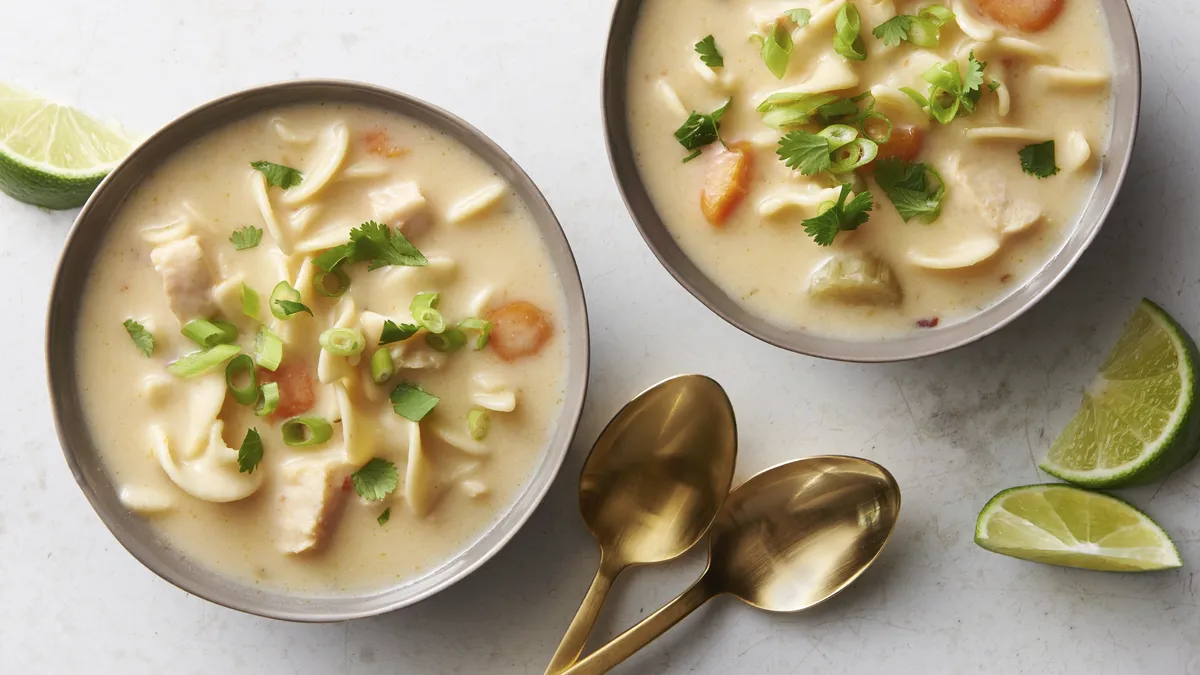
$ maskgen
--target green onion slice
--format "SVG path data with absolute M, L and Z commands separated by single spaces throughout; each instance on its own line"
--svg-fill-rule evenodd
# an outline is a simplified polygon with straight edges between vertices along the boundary
M 320 294 L 326 297 L 338 297 L 342 295 L 349 289 L 350 281 L 348 274 L 339 266 L 329 271 L 320 270 L 314 275 L 313 282 L 313 287 Z
M 427 344 L 436 351 L 443 352 L 450 352 L 455 351 L 465 345 L 467 341 L 466 334 L 461 330 L 457 328 L 448 328 L 441 333 L 426 333 L 425 338 Z
M 283 355 L 283 346 L 281 338 L 265 326 L 260 326 L 255 338 L 255 348 L 254 359 L 257 365 L 274 372 L 280 365 Z
M 837 53 L 850 60 L 865 60 L 867 56 L 865 49 L 865 44 L 860 35 L 861 25 L 861 18 L 859 12 L 852 2 L 847 1 L 843 4 L 835 18 L 835 27 L 834 48 Z
M 222 321 L 210 321 L 202 319 L 195 319 L 184 325 L 181 333 L 205 349 L 221 344 L 228 344 L 234 342 L 238 335 L 238 330 L 233 324 Z
M 870 109 L 864 114 L 862 124 L 861 124 L 864 137 L 878 144 L 882 144 L 886 143 L 890 140 L 893 129 L 893 125 L 890 119 L 885 115 Z M 883 132 L 877 133 L 881 127 Z M 876 124 L 871 123 L 876 120 Z
M 419 422 L 439 403 L 440 399 L 426 392 L 420 386 L 413 384 L 404 383 L 397 386 L 393 391 L 390 396 L 394 411 L 399 415 L 414 422 Z
M 393 360 L 389 348 L 383 347 L 376 350 L 371 359 L 370 365 L 372 380 L 377 384 L 383 384 L 395 374 L 395 369 Z
M 242 290 L 241 301 L 243 314 L 256 321 L 261 321 L 259 293 L 244 283 L 242 283 Z
M 489 321 L 477 318 L 467 318 L 459 323 L 458 328 L 463 331 L 474 331 L 478 333 L 473 346 L 476 351 L 482 350 L 488 343 L 493 324 Z
M 189 378 L 205 373 L 215 368 L 241 351 L 239 346 L 227 344 L 221 344 L 206 350 L 191 353 L 184 356 L 171 363 L 167 367 L 167 371 L 176 377 Z
M 282 320 L 289 319 L 292 315 L 302 311 L 312 315 L 311 310 L 300 301 L 301 297 L 300 293 L 286 281 L 280 281 L 273 290 L 270 296 L 268 304 L 273 315 L 277 318 Z
M 827 127 L 816 134 L 828 140 L 831 153 L 855 141 L 859 135 L 859 131 L 855 128 L 851 126 L 843 124 L 835 124 Z
M 317 445 L 327 442 L 332 436 L 332 425 L 324 419 L 316 416 L 299 416 L 285 421 L 281 427 L 281 433 L 284 443 L 290 446 L 310 446 Z
M 781 79 L 785 76 L 794 47 L 791 32 L 783 21 L 777 20 L 768 34 L 763 41 L 761 51 L 762 59 L 769 70 L 777 79 Z
M 243 405 L 252 405 L 257 401 L 259 396 L 254 361 L 248 354 L 239 354 L 226 365 L 225 376 L 227 386 L 237 402 Z M 244 386 L 239 387 L 236 382 L 246 376 L 250 379 Z
M 274 382 L 263 383 L 260 389 L 260 396 L 257 404 L 255 408 L 255 415 L 262 417 L 272 414 L 276 409 L 280 401 L 279 385 Z
M 833 154 L 830 171 L 834 173 L 846 173 L 863 166 L 874 160 L 878 154 L 878 144 L 866 138 L 857 138 L 853 142 L 838 149 Z
M 421 327 L 434 334 L 441 334 L 445 329 L 445 319 L 437 309 L 439 298 L 439 293 L 421 293 L 416 296 L 410 305 L 410 311 L 415 322 Z
M 487 436 L 490 429 L 490 415 L 485 409 L 474 408 L 467 413 L 467 423 L 470 436 L 477 441 L 481 441 Z
M 351 356 L 361 353 L 366 345 L 366 339 L 361 331 L 351 328 L 333 328 L 325 331 L 319 336 L 319 342 L 322 349 L 336 356 Z

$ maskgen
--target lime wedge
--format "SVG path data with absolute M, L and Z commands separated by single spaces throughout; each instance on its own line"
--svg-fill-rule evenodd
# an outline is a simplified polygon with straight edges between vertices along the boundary
M 73 108 L 59 105 L 0 83 L 0 189 L 18 200 L 46 208 L 61 209 L 78 207 L 84 203 L 98 184 L 131 148 L 131 141 L 119 130 L 105 125 Z
M 1018 487 L 1002 491 L 987 503 L 978 517 L 975 540 L 978 545 L 990 551 L 1035 562 L 1101 571 L 1153 571 L 1180 567 L 1182 563 L 1177 549 L 1165 531 L 1139 510 L 1123 501 L 1108 495 L 1059 484 Z
M 1056 440 L 1039 466 L 1051 475 L 1085 487 L 1104 488 L 1151 482 L 1191 461 L 1200 445 L 1200 414 L 1196 405 L 1198 352 L 1194 342 L 1176 321 L 1151 301 L 1142 300 L 1109 357 L 1084 394 L 1081 409 Z

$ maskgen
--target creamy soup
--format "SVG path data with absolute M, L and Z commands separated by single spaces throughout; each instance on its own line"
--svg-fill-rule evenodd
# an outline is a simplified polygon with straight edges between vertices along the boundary
M 645 0 L 629 59 L 628 113 L 637 166 L 660 215 L 681 248 L 732 298 L 780 326 L 847 338 L 876 339 L 933 328 L 980 311 L 1025 282 L 1059 248 L 1093 190 L 1109 135 L 1111 50 L 1098 0 L 954 0 L 758 1 L 736 0 Z
M 540 454 L 561 408 L 566 360 L 563 299 L 551 262 L 525 206 L 498 174 L 459 143 L 420 123 L 377 109 L 325 103 L 266 112 L 220 128 L 178 152 L 143 181 L 119 212 L 88 281 L 76 349 L 85 411 L 92 435 L 126 506 L 146 517 L 169 546 L 219 573 L 271 587 L 317 594 L 382 586 L 419 575 L 463 549 L 514 500 Z

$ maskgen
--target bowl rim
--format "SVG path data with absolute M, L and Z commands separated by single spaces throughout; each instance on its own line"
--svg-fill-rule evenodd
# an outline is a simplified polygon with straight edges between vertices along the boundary
M 1130 167 L 1140 121 L 1142 97 L 1142 58 L 1134 20 L 1127 0 L 1096 0 L 1106 21 L 1114 62 L 1110 143 L 1102 158 L 1102 170 L 1091 194 L 1057 248 L 1020 287 L 1000 296 L 985 308 L 945 324 L 943 328 L 915 332 L 895 339 L 853 340 L 826 336 L 801 330 L 783 328 L 741 306 L 703 272 L 682 249 L 658 214 L 637 166 L 629 136 L 626 94 L 629 52 L 634 40 L 641 7 L 647 0 L 616 0 L 610 21 L 602 74 L 602 111 L 606 145 L 610 166 L 628 213 L 644 241 L 663 268 L 698 301 L 730 325 L 759 340 L 794 353 L 831 360 L 861 363 L 882 363 L 912 360 L 955 350 L 989 336 L 1019 318 L 1053 290 L 1071 270 L 1091 244 L 1112 211 Z M 1132 92 L 1132 107 L 1125 120 L 1118 117 L 1117 87 Z M 1111 142 L 1120 133 L 1128 135 L 1119 147 Z M 1120 69 L 1118 59 L 1129 59 L 1128 67 Z
M 545 196 L 519 164 L 486 134 L 447 110 L 412 95 L 365 82 L 344 79 L 316 78 L 272 82 L 241 89 L 201 104 L 177 116 L 141 141 L 100 183 L 74 221 L 56 263 L 46 316 L 45 360 L 54 425 L 66 463 L 93 510 L 126 551 L 156 575 L 180 589 L 224 607 L 254 615 L 297 622 L 330 622 L 373 616 L 412 605 L 452 586 L 491 559 L 520 531 L 544 499 L 561 470 L 578 429 L 590 377 L 590 335 L 585 294 L 576 259 L 560 223 Z M 273 109 L 321 101 L 376 107 L 422 123 L 458 142 L 508 180 L 520 196 L 547 251 L 564 303 L 564 339 L 569 343 L 563 377 L 563 404 L 523 484 L 485 527 L 448 559 L 397 586 L 389 586 L 358 596 L 344 593 L 314 596 L 290 593 L 278 588 L 262 589 L 209 569 L 179 553 L 160 557 L 172 548 L 154 536 L 144 521 L 136 534 L 127 524 L 146 519 L 113 502 L 117 488 L 107 473 L 80 410 L 79 383 L 75 377 L 73 329 L 78 321 L 80 300 L 98 248 L 81 252 L 82 245 L 106 237 L 113 219 L 145 173 L 191 143 L 232 122 Z M 256 597 L 277 598 L 289 607 L 264 606 Z M 81 454 L 91 454 L 99 470 L 81 463 Z M 217 119 L 203 128 L 186 129 L 209 117 Z M 109 195 L 116 188 L 126 188 L 119 195 Z

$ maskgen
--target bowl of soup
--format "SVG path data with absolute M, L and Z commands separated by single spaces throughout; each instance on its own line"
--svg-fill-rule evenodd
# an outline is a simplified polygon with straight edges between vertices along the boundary
M 630 213 L 656 257 L 686 289 L 727 321 L 760 339 L 795 352 L 848 361 L 890 361 L 925 356 L 967 344 L 1006 325 L 1051 290 L 1088 246 L 1111 209 L 1130 160 L 1140 105 L 1140 62 L 1133 22 L 1124 0 L 853 0 L 620 0 L 614 12 L 605 64 L 604 103 L 609 157 Z
M 582 288 L 570 248 L 548 204 L 519 165 L 480 132 L 440 108 L 388 89 L 341 81 L 297 81 L 251 89 L 211 102 L 175 120 L 142 144 L 107 178 L 81 212 L 62 255 L 49 310 L 47 346 L 49 376 L 58 432 L 70 467 L 92 506 L 119 541 L 151 570 L 188 592 L 232 608 L 276 618 L 310 621 L 344 620 L 400 608 L 442 590 L 482 564 L 515 534 L 543 497 L 565 457 L 582 408 L 588 369 L 588 331 Z

